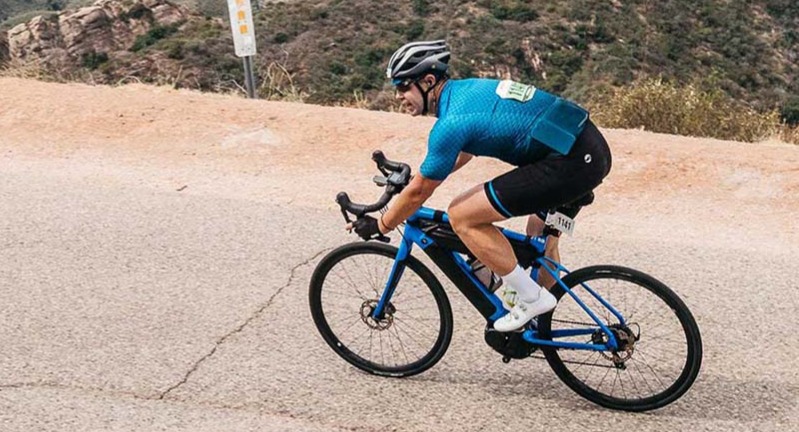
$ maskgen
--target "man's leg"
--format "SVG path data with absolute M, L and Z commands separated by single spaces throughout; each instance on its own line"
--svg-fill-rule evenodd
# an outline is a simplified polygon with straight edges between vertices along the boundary
M 529 216 L 526 229 L 526 234 L 530 236 L 538 236 L 543 233 L 545 225 L 543 220 L 535 214 Z M 545 251 L 545 256 L 557 262 L 560 262 L 560 258 L 558 246 L 559 241 L 559 237 L 551 235 L 548 236 Z M 544 269 L 540 269 L 538 276 L 538 283 L 543 287 L 547 289 L 551 289 L 555 282 L 554 278 Z
M 448 214 L 452 227 L 471 252 L 490 269 L 500 275 L 509 274 L 517 265 L 517 260 L 508 240 L 493 223 L 508 219 L 493 208 L 486 197 L 482 185 L 477 185 L 455 198 L 448 208 Z
M 510 243 L 492 223 L 507 219 L 496 210 L 488 200 L 484 185 L 479 185 L 458 196 L 449 206 L 448 213 L 452 227 L 473 254 L 490 269 L 501 276 L 507 289 L 515 291 L 517 300 L 510 313 L 494 322 L 494 328 L 500 331 L 513 331 L 522 327 L 533 318 L 554 308 L 557 301 L 549 292 L 540 286 L 519 266 Z

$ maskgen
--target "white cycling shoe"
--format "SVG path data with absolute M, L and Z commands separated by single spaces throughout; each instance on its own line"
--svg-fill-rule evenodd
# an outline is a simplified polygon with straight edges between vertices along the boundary
M 537 316 L 550 311 L 557 305 L 557 300 L 548 290 L 542 289 L 537 300 L 532 302 L 526 302 L 521 299 L 517 299 L 516 303 L 509 313 L 494 322 L 494 329 L 500 332 L 509 332 L 517 330 L 521 328 L 527 323 Z

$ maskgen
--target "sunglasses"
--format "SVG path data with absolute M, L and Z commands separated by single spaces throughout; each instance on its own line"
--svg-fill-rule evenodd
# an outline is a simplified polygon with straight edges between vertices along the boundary
M 411 79 L 405 79 L 395 85 L 396 90 L 403 93 L 409 91 L 411 87 L 416 81 Z

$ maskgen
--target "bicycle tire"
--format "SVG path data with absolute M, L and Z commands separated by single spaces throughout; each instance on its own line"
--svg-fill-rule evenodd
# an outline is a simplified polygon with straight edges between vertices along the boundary
M 392 301 L 399 301 L 399 294 L 403 288 L 403 281 L 408 281 L 409 271 L 416 275 L 432 296 L 435 301 L 440 324 L 434 342 L 427 352 L 414 361 L 410 361 L 406 364 L 396 364 L 390 365 L 366 358 L 353 351 L 354 347 L 348 347 L 333 330 L 325 314 L 323 298 L 328 279 L 334 269 L 347 259 L 358 256 L 389 258 L 383 261 L 390 267 L 394 262 L 398 248 L 385 244 L 370 242 L 357 242 L 344 245 L 332 251 L 319 262 L 311 278 L 309 290 L 309 301 L 312 317 L 320 334 L 333 351 L 352 365 L 371 374 L 393 377 L 405 377 L 421 373 L 433 366 L 442 358 L 449 346 L 453 331 L 453 319 L 450 303 L 442 286 L 433 273 L 415 257 L 409 256 L 406 262 L 406 267 L 395 291 Z M 353 311 L 367 325 L 361 310 L 368 301 L 379 299 L 379 294 L 373 299 L 365 299 L 360 309 Z M 400 338 L 399 318 L 394 322 L 392 314 L 392 325 L 397 338 Z M 397 315 L 403 310 L 401 306 L 396 306 Z M 374 292 L 382 294 L 383 287 L 381 286 Z M 370 352 L 372 336 L 370 332 Z M 386 280 L 377 282 L 385 284 Z M 405 334 L 410 334 L 406 328 Z
M 686 343 L 686 357 L 677 379 L 670 385 L 660 392 L 647 397 L 631 398 L 620 398 L 602 392 L 588 384 L 574 374 L 581 366 L 572 371 L 560 354 L 563 350 L 550 347 L 542 347 L 546 360 L 559 378 L 571 389 L 584 398 L 604 407 L 617 410 L 641 412 L 660 408 L 673 402 L 679 398 L 692 386 L 700 371 L 702 359 L 702 343 L 699 329 L 690 311 L 681 299 L 668 287 L 654 278 L 637 270 L 616 266 L 594 266 L 578 270 L 563 278 L 563 283 L 571 289 L 585 282 L 593 281 L 589 286 L 596 290 L 597 280 L 629 282 L 648 291 L 665 303 L 679 321 Z M 557 308 L 539 317 L 539 329 L 543 338 L 549 339 L 554 315 L 558 314 L 558 309 L 568 302 L 571 296 L 562 299 L 567 292 L 557 283 L 551 292 L 559 300 Z M 645 378 L 643 371 L 647 370 L 635 364 L 631 369 L 638 368 L 638 373 Z M 639 324 L 638 332 L 643 341 L 646 334 Z M 657 371 L 647 363 L 652 373 Z M 633 351 L 629 361 L 638 353 Z M 627 316 L 624 310 L 619 310 L 622 315 Z M 635 372 L 631 371 L 628 380 Z M 614 377 L 613 386 L 617 383 Z M 619 380 L 623 383 L 624 377 Z

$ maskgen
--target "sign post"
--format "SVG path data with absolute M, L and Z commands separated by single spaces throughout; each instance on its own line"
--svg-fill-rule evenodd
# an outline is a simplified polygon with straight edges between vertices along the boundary
M 246 90 L 249 98 L 255 98 L 255 81 L 252 64 L 252 58 L 256 53 L 256 48 L 254 32 L 253 17 L 250 0 L 227 0 L 236 55 L 243 58 Z

